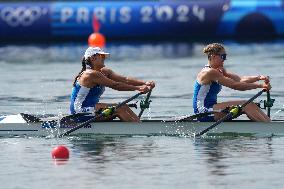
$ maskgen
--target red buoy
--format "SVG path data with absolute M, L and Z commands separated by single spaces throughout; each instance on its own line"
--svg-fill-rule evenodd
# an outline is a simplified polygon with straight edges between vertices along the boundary
M 89 36 L 88 41 L 89 46 L 96 47 L 98 47 L 103 48 L 105 45 L 105 39 L 104 35 L 103 35 L 100 33 L 93 33 Z
M 62 145 L 58 146 L 57 145 L 54 149 L 53 147 L 52 154 L 52 158 L 55 159 L 68 159 L 69 157 L 69 152 L 68 148 Z
M 93 19 L 93 24 L 92 22 L 93 29 L 93 33 L 89 36 L 88 41 L 88 45 L 92 47 L 98 47 L 103 48 L 105 46 L 106 40 L 104 35 L 100 33 L 99 32 L 99 31 L 101 27 L 101 26 L 98 20 L 94 14 Z

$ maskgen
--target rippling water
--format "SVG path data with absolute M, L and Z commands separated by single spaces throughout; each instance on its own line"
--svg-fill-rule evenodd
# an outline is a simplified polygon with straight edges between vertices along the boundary
M 190 188 L 282 188 L 282 180 L 284 164 L 283 152 L 284 148 L 284 138 L 242 138 L 220 139 L 203 139 L 195 141 L 189 138 L 170 137 L 120 138 L 103 137 L 91 140 L 75 139 L 64 139 L 60 140 L 50 139 L 0 139 L 1 155 L 1 173 L 0 178 L 3 188 L 60 188 L 68 188 L 76 186 L 78 188 L 88 188 L 92 187 L 103 188 Z M 57 144 L 65 144 L 70 150 L 70 160 L 60 165 L 51 159 L 50 150 Z
M 69 188 L 75 186 L 79 188 L 169 188 L 241 188 L 281 188 L 281 179 L 284 163 L 283 138 L 253 138 L 243 137 L 194 140 L 188 137 L 160 137 L 97 137 L 92 139 L 74 138 L 54 139 L 32 138 L 0 138 L 1 162 L 0 180 L 3 188 Z M 67 114 L 69 107 L 69 96 L 73 79 L 81 67 L 80 59 L 87 45 L 83 44 L 72 43 L 52 45 L 5 45 L 0 47 L 0 76 L 1 80 L 0 101 L 0 115 L 23 112 L 35 114 Z M 205 43 L 181 42 L 159 42 L 155 43 L 110 43 L 105 49 L 111 53 L 111 58 L 106 61 L 106 65 L 123 74 L 137 77 L 141 79 L 156 81 L 157 86 L 152 94 L 151 111 L 145 113 L 143 117 L 160 118 L 176 116 L 192 113 L 191 99 L 194 81 L 196 74 L 206 62 L 206 57 L 201 53 Z M 284 65 L 284 41 L 258 43 L 254 42 L 242 43 L 228 41 L 224 43 L 227 48 L 228 58 L 226 65 L 228 69 L 243 75 L 270 75 L 273 89 L 271 93 L 276 100 L 272 113 L 274 119 L 283 119 L 284 94 L 282 66 Z M 63 165 L 58 165 L 52 161 L 50 153 L 52 148 L 59 144 L 63 144 L 69 147 L 71 154 L 70 160 Z M 259 91 L 257 90 L 241 92 L 224 88 L 220 96 L 220 101 L 240 99 L 248 99 Z M 135 92 L 119 92 L 108 89 L 103 96 L 102 102 L 118 102 L 132 96 Z

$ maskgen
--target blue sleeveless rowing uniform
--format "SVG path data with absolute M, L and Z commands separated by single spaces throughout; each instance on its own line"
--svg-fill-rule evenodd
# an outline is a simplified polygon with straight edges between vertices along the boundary
M 220 91 L 221 91 L 222 87 L 218 82 L 211 82 L 211 84 L 205 84 L 207 85 L 200 84 L 196 79 L 194 87 L 193 100 L 193 104 L 194 112 L 195 114 L 200 113 L 208 112 L 209 111 L 213 111 L 213 104 L 214 106 L 217 102 L 217 96 Z M 203 122 L 210 121 L 215 121 L 213 115 L 209 115 L 201 118 L 198 118 L 198 120 Z
M 88 88 L 80 85 L 78 81 L 76 81 L 75 85 L 72 89 L 71 99 L 70 110 L 71 114 L 88 112 L 90 113 L 94 113 L 96 104 L 99 102 L 100 97 L 103 93 L 105 91 L 105 87 L 101 85 L 97 85 L 91 88 Z

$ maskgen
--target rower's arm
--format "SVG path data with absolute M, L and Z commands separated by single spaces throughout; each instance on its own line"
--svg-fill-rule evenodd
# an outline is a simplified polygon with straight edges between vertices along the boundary
M 252 83 L 253 83 L 260 80 L 259 77 L 260 76 L 242 76 L 241 78 L 241 82 Z
M 267 83 L 271 82 L 269 80 L 269 76 L 266 76 L 260 75 L 258 76 L 243 76 L 241 80 L 243 82 L 249 83 L 253 83 L 258 81 L 263 80 Z
M 226 71 L 224 68 L 223 71 L 224 76 L 228 77 L 236 81 L 248 83 L 252 83 L 262 80 L 266 80 L 264 81 L 269 82 L 269 77 L 260 75 L 258 76 L 240 76 L 234 73 Z
M 142 91 L 141 86 L 136 86 L 127 84 L 122 82 L 116 81 L 113 80 L 108 78 L 101 73 L 99 72 L 93 72 L 91 78 L 93 85 L 97 85 L 98 84 L 111 88 L 115 90 L 124 91 L 136 91 L 134 90 Z
M 112 80 L 119 82 L 120 82 L 130 85 L 139 86 L 144 85 L 147 83 L 145 82 L 132 77 L 126 77 L 117 73 L 116 73 L 110 69 L 108 68 L 104 68 L 103 72 L 106 72 L 109 79 L 110 78 Z
M 223 69 L 223 75 L 234 80 L 235 81 L 239 81 L 237 82 L 241 81 L 241 77 L 238 75 L 234 73 L 226 71 L 227 70 Z
M 266 87 L 262 84 L 254 83 L 248 83 L 239 81 L 235 81 L 235 80 L 229 77 L 224 76 L 223 74 L 216 70 L 212 69 L 210 69 L 210 71 L 208 73 L 208 77 L 213 81 L 217 81 L 222 85 L 223 85 L 232 89 L 243 91 L 248 90 L 260 88 L 264 88 Z

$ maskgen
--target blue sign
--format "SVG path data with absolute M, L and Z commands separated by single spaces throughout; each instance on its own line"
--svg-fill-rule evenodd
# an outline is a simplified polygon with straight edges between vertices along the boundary
M 56 36 L 63 36 L 68 35 L 81 37 L 86 36 L 93 32 L 92 24 L 94 15 L 96 17 L 101 26 L 100 32 L 109 37 L 128 37 L 159 36 L 167 36 L 171 37 L 184 36 L 189 36 L 194 35 L 198 36 L 202 33 L 204 35 L 215 33 L 216 27 L 224 12 L 222 7 L 230 1 L 226 0 L 214 1 L 214 3 L 210 3 L 210 1 L 184 1 L 130 1 L 126 3 L 117 1 L 92 2 L 68 3 L 54 3 L 52 7 L 52 33 Z
M 20 39 L 24 39 L 28 40 L 29 38 L 33 39 L 47 37 L 50 35 L 50 12 L 48 4 L 38 3 L 2 3 L 0 6 L 0 39 L 8 39 L 6 38 L 14 39 L 12 38 Z
M 202 37 L 217 37 L 252 36 L 284 36 L 284 0 L 220 0 L 216 1 L 206 0 L 181 0 L 137 1 L 122 1 L 46 1 L 46 3 L 22 3 L 22 1 L 11 3 L 0 3 L 0 40 L 19 39 L 31 40 L 44 39 L 86 39 L 93 32 L 93 18 L 95 17 L 100 26 L 99 32 L 104 34 L 108 38 L 142 38 L 153 37 L 180 38 L 185 37 L 189 38 Z

